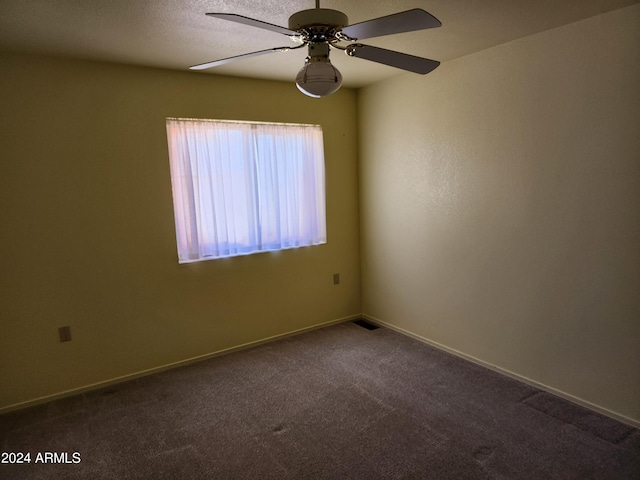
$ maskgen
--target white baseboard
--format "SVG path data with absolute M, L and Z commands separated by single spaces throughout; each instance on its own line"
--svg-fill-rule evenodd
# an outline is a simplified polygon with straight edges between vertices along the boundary
M 333 325 L 350 321 L 362 318 L 360 314 L 354 315 L 333 320 L 258 340 L 221 350 L 164 365 L 122 376 L 53 394 L 40 397 L 30 400 L 10 405 L 4 407 L 0 407 L 0 414 L 2 414 L 21 409 L 46 403 L 55 400 L 129 381 L 134 379 L 199 362 L 215 357 L 239 351 L 292 336 Z
M 503 368 L 496 366 L 464 353 L 441 344 L 419 335 L 366 314 L 362 314 L 362 318 L 403 334 L 443 351 L 454 355 L 517 380 L 544 391 L 579 405 L 636 428 L 640 428 L 640 421 L 628 417 L 556 389 L 543 384 Z

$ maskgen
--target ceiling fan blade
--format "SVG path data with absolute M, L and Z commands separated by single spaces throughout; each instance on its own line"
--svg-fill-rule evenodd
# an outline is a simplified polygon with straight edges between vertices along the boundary
M 377 47 L 359 44 L 352 44 L 347 47 L 346 52 L 349 56 L 360 58 L 416 73 L 421 74 L 427 74 L 439 66 L 440 62 L 399 52 L 389 50 Z
M 370 38 L 393 34 L 425 29 L 440 27 L 442 25 L 439 20 L 424 10 L 417 8 L 378 18 L 355 24 L 342 28 L 341 33 L 354 40 Z
M 189 69 L 194 70 L 202 70 L 223 65 L 229 63 L 239 60 L 276 52 L 285 52 L 291 49 L 290 47 L 281 47 L 277 48 L 273 48 L 254 52 L 235 56 L 209 62 L 189 67 Z
M 208 13 L 205 15 L 251 26 L 265 29 L 289 36 L 301 36 L 298 32 L 291 30 L 287 28 L 265 22 L 236 14 L 220 13 Z

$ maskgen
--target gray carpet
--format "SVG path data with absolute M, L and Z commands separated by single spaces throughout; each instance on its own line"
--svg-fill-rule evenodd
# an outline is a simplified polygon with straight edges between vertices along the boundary
M 640 431 L 499 374 L 430 347 L 385 328 L 369 330 L 347 322 L 93 392 L 0 416 L 0 446 L 2 452 L 31 452 L 31 464 L 14 465 L 0 464 L 0 479 L 328 479 L 555 479 L 640 480 Z M 68 453 L 67 463 L 35 463 L 37 453 Z

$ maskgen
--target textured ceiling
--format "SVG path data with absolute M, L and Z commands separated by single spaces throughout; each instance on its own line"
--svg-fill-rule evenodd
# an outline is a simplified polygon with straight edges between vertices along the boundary
M 290 15 L 300 10 L 314 8 L 316 0 L 293 0 L 288 2 L 271 0 L 63 0 L 0 0 L 0 50 L 59 55 L 173 69 L 185 70 L 191 65 L 268 48 L 295 45 L 285 35 L 205 16 L 206 12 L 235 13 L 286 27 Z M 368 0 L 323 0 L 319 6 L 342 11 L 354 23 L 414 8 L 426 9 L 443 23 L 442 28 L 375 38 L 362 43 L 405 52 L 443 62 L 536 33 L 639 2 L 635 0 L 391 0 L 376 2 Z M 206 71 L 211 73 L 293 81 L 306 56 L 304 49 L 246 59 Z M 331 60 L 343 73 L 344 85 L 356 87 L 372 83 L 405 72 L 332 51 Z

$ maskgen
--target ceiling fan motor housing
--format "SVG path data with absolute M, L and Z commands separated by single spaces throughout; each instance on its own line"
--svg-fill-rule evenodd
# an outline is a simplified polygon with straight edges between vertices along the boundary
M 335 32 L 337 30 L 348 25 L 348 17 L 342 12 L 330 9 L 325 9 L 318 8 L 300 11 L 290 16 L 289 21 L 289 29 L 294 31 L 307 30 L 313 30 L 314 27 L 328 27 Z

